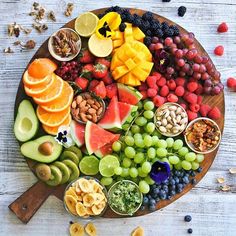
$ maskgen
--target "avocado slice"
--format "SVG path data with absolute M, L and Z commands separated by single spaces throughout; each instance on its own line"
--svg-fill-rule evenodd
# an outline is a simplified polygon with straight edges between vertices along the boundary
M 14 125 L 14 132 L 17 139 L 22 142 L 25 142 L 33 138 L 36 134 L 39 126 L 39 122 L 36 115 L 33 107 L 29 100 L 23 100 L 20 104 L 18 108 L 18 110 L 16 118 Z
M 31 141 L 25 142 L 27 143 L 22 144 L 21 149 L 21 153 L 26 157 L 42 163 L 50 163 L 56 160 L 60 155 L 62 151 L 62 145 L 58 144 L 52 135 L 46 135 Z

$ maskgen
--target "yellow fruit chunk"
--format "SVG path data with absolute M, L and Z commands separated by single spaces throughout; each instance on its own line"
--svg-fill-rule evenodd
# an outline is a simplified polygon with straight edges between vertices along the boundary
M 124 75 L 122 79 L 125 81 L 125 84 L 133 86 L 137 86 L 141 84 L 141 83 L 138 78 L 134 75 L 130 73 L 126 74 L 125 77 Z
M 135 228 L 131 234 L 131 236 L 144 236 L 144 232 L 143 228 L 139 226 L 138 228 L 137 226 L 136 230 Z
M 126 67 L 127 66 L 129 70 L 131 70 L 137 66 L 137 65 L 132 58 L 130 58 L 126 61 L 125 62 Z
M 133 59 L 136 64 L 144 63 L 145 61 L 145 54 L 142 52 L 138 52 L 137 54 Z
M 88 223 L 85 228 L 86 233 L 90 236 L 96 236 L 97 235 L 97 231 L 96 228 L 93 223 Z
M 77 202 L 76 205 L 76 212 L 79 216 L 83 217 L 84 216 L 87 214 L 84 204 L 80 202 Z
M 110 68 L 112 72 L 116 67 L 124 65 L 123 64 L 123 62 L 118 58 L 118 54 L 114 54 L 112 58 L 111 64 Z
M 137 79 L 143 82 L 144 82 L 150 73 L 149 71 L 149 73 L 145 71 L 139 67 L 135 67 L 137 68 L 134 68 L 131 72 L 133 75 L 137 77 Z
M 139 67 L 148 73 L 150 73 L 153 67 L 154 63 L 152 62 L 145 61 L 139 65 Z
M 119 39 L 115 40 L 113 42 L 113 48 L 115 48 L 119 47 L 123 44 L 123 40 Z
M 70 236 L 84 236 L 84 227 L 78 223 L 74 223 L 70 225 L 70 230 L 69 228 L 70 234 Z
M 115 31 L 114 35 L 112 36 L 112 40 L 120 40 L 124 41 L 124 33 L 120 31 L 116 30 L 118 31 Z
M 77 215 L 76 208 L 77 200 L 71 195 L 65 195 L 64 200 L 66 205 L 69 210 L 73 215 Z
M 133 33 L 134 39 L 139 40 L 137 41 L 141 41 L 145 38 L 145 34 L 142 32 L 143 31 L 138 28 L 140 27 L 133 27 L 132 30 L 133 28 Z
M 152 59 L 152 55 L 148 48 L 142 43 L 138 41 L 135 41 L 131 42 L 131 47 L 137 52 L 143 52 L 145 55 L 145 60 L 150 61 L 151 63 Z
M 113 70 L 112 75 L 115 80 L 121 77 L 130 71 L 129 70 L 125 65 L 122 66 L 116 67 L 114 71 Z

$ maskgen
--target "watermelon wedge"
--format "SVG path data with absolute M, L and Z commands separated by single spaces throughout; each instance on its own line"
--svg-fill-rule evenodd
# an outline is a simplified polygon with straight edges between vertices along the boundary
M 98 125 L 100 125 L 102 128 L 107 129 L 114 130 L 121 129 L 121 124 L 120 117 L 119 113 L 118 100 L 116 96 L 115 96 L 113 97 L 112 97 L 103 117 L 99 122 Z
M 89 121 L 87 121 L 85 129 L 85 144 L 89 155 L 90 155 L 99 149 L 103 146 L 110 142 L 116 137 L 113 133 L 110 132 L 105 130 L 101 127 L 100 126 Z
M 133 119 L 136 112 L 138 108 L 138 107 L 133 105 L 121 102 L 118 102 L 119 111 L 121 123 L 122 125 L 126 122 L 130 123 Z
M 120 103 L 121 102 L 127 103 L 132 105 L 136 105 L 141 99 L 142 98 L 142 94 L 139 91 L 132 87 L 124 85 L 125 84 L 117 83 L 118 91 L 118 95 Z
M 104 156 L 112 153 L 113 152 L 112 148 L 112 144 L 116 141 L 119 140 L 120 136 L 120 134 L 115 134 L 115 138 L 111 140 L 112 141 L 103 146 L 99 149 L 96 152 L 95 150 L 95 155 L 98 157 L 102 158 Z
M 81 124 L 78 123 L 72 120 L 70 127 L 71 129 L 71 134 L 72 138 L 78 147 L 81 147 L 85 142 L 85 125 Z

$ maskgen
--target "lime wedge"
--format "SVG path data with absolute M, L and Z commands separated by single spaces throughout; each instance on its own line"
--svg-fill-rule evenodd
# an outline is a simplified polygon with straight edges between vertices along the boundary
M 120 166 L 120 165 L 119 161 L 117 157 L 113 155 L 107 155 L 101 159 L 99 163 L 99 170 L 101 175 L 105 177 L 110 177 L 114 175 L 115 173 L 114 174 L 114 169 Z
M 99 18 L 93 13 L 89 12 L 87 12 L 80 15 L 76 18 L 75 25 L 75 29 L 80 36 L 85 37 L 89 37 L 95 32 L 98 22 Z
M 79 166 L 81 172 L 86 175 L 96 175 L 99 171 L 99 161 L 95 156 L 91 155 L 92 156 L 88 156 L 82 157 L 84 158 L 80 161 Z

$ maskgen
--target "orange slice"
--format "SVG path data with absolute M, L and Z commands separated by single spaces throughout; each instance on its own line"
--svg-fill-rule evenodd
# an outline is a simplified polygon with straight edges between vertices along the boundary
M 39 85 L 40 86 L 29 87 L 25 85 L 24 88 L 27 95 L 33 97 L 39 97 L 41 96 L 46 92 L 51 89 L 52 86 L 54 82 L 54 78 L 55 78 L 54 74 L 53 74 L 46 76 L 50 78 L 47 84 Z
M 57 135 L 57 134 L 59 127 L 63 125 L 64 126 L 69 126 L 71 122 L 71 115 L 69 114 L 62 124 L 58 125 L 60 126 L 50 127 L 48 126 L 43 124 L 42 126 L 45 132 L 52 135 Z
M 59 112 L 55 112 L 53 113 L 45 111 L 44 109 L 39 106 L 37 108 L 36 114 L 37 112 L 37 116 L 41 123 L 50 127 L 54 127 L 59 126 L 63 123 L 69 114 L 70 112 L 70 107 L 67 108 L 63 111 Z
M 28 70 L 29 75 L 35 78 L 43 78 L 50 74 L 51 74 L 57 69 L 57 65 L 51 60 L 48 58 L 39 58 L 37 59 L 36 59 L 29 65 Z
M 69 106 L 71 105 L 73 98 L 73 90 L 71 86 L 66 82 L 64 82 L 64 85 L 63 90 L 60 96 L 56 99 L 50 105 L 42 106 L 43 109 L 49 112 L 59 112 L 64 110 Z
M 51 77 L 47 77 L 47 76 L 43 78 L 40 79 L 36 78 L 33 77 L 29 75 L 28 70 L 26 71 L 25 72 L 23 76 L 23 82 L 25 86 L 30 87 L 44 86 L 45 85 L 49 82 L 50 78 Z
M 53 75 L 55 76 L 53 85 L 51 86 L 52 88 L 43 93 L 43 95 L 36 98 L 34 98 L 35 103 L 39 104 L 40 105 L 49 105 L 53 103 L 61 94 L 63 90 L 64 85 L 64 81 L 58 76 L 54 74 Z

